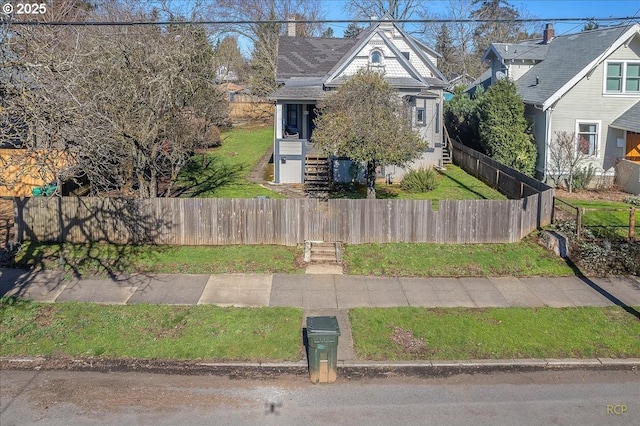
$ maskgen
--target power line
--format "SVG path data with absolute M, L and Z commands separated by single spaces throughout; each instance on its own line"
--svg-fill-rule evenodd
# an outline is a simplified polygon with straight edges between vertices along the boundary
M 601 18 L 585 17 L 563 18 L 527 18 L 505 19 L 415 19 L 389 20 L 365 20 L 361 19 L 347 20 L 222 20 L 210 21 L 206 20 L 198 21 L 85 21 L 81 22 L 67 21 L 27 21 L 6 19 L 3 24 L 34 26 L 140 26 L 163 25 L 214 25 L 281 24 L 340 24 L 377 22 L 382 23 L 522 23 L 545 22 L 569 22 L 584 21 L 601 22 L 632 21 L 638 19 L 637 15 L 625 17 L 613 17 Z

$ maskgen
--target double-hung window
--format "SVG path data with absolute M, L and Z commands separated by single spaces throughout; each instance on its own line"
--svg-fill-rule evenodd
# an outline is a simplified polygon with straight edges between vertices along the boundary
M 594 156 L 598 154 L 599 134 L 599 122 L 577 122 L 577 150 L 585 155 Z
M 627 63 L 625 81 L 625 92 L 631 92 L 640 93 L 640 62 L 636 63 Z
M 640 62 L 636 61 L 611 61 L 613 62 L 606 62 L 605 93 L 610 94 L 640 94 Z

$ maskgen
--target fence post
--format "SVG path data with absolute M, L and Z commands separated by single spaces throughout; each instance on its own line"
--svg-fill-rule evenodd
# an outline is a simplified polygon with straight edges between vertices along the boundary
M 580 240 L 581 238 L 582 217 L 583 211 L 582 213 L 582 209 L 578 207 L 577 210 L 576 230 L 576 234 L 577 240 Z
M 629 225 L 629 240 L 633 240 L 634 239 L 635 227 L 635 208 L 631 206 L 630 210 Z

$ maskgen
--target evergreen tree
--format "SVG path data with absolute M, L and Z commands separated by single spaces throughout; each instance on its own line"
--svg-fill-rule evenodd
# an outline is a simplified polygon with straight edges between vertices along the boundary
M 582 31 L 586 31 L 598 29 L 599 28 L 599 24 L 595 21 L 595 18 L 590 18 L 584 25 Z
M 358 36 L 358 35 L 363 29 L 356 24 L 355 22 L 351 22 L 348 26 L 346 30 L 344 31 L 343 36 L 345 38 L 354 38 Z
M 454 97 L 449 101 L 445 102 L 444 111 L 444 119 L 445 125 L 451 137 L 467 146 L 479 151 L 483 152 L 483 148 L 479 142 L 479 127 L 478 110 L 485 92 L 481 85 L 477 87 L 473 96 L 469 96 L 465 91 L 464 87 L 458 86 L 454 88 Z
M 529 125 L 524 116 L 524 105 L 522 99 L 517 93 L 515 83 L 505 77 L 491 86 L 483 97 L 478 110 L 480 122 L 479 129 L 480 143 L 489 156 L 502 163 L 533 177 L 537 154 L 536 147 L 533 143 L 533 138 L 529 131 Z
M 334 30 L 330 27 L 322 33 L 322 37 L 325 38 L 333 38 L 334 36 Z
M 456 62 L 456 50 L 454 44 L 454 42 L 447 25 L 443 23 L 440 28 L 440 29 L 436 35 L 436 51 L 443 56 L 438 61 L 438 69 L 448 78 L 454 77 L 455 71 L 458 68 Z

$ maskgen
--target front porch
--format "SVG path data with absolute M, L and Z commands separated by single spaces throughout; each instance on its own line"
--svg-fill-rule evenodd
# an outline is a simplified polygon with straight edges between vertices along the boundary
M 311 135 L 314 127 L 315 111 L 315 102 L 308 102 L 277 101 L 276 105 L 275 122 L 274 155 L 274 179 L 276 183 L 305 183 L 305 160 L 307 156 L 317 156 L 310 141 Z

